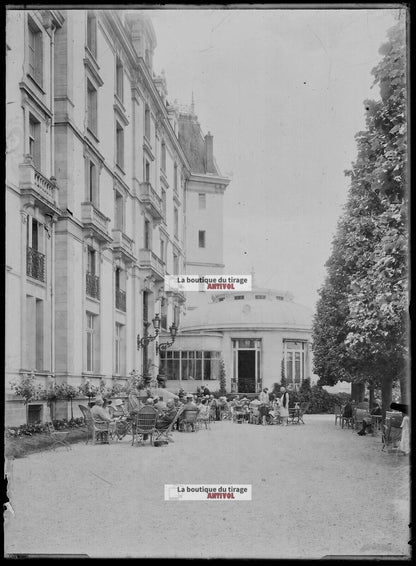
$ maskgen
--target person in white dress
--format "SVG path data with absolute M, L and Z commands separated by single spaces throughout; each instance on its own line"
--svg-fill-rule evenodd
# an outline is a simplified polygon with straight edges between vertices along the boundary
M 280 400 L 280 415 L 282 422 L 283 425 L 286 426 L 288 425 L 289 407 L 289 394 L 285 387 L 280 387 L 280 391 L 282 394 Z

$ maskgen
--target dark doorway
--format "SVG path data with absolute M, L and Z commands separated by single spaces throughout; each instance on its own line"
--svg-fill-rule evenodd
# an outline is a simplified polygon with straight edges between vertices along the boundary
M 28 419 L 27 417 L 28 424 L 33 424 L 41 422 L 42 418 L 42 405 L 29 405 L 28 408 Z
M 255 393 L 255 350 L 238 350 L 238 391 L 242 393 Z

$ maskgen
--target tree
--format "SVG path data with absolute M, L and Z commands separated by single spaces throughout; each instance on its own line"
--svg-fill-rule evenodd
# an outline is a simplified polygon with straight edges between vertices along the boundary
M 356 383 L 365 381 L 372 386 L 380 385 L 382 389 L 383 411 L 390 405 L 393 379 L 406 380 L 408 351 L 407 314 L 408 303 L 407 288 L 408 267 L 407 222 L 408 213 L 407 178 L 406 54 L 405 29 L 400 20 L 388 33 L 388 42 L 381 47 L 382 60 L 372 71 L 375 78 L 374 84 L 379 86 L 381 99 L 377 101 L 366 101 L 366 130 L 357 134 L 357 158 L 350 171 L 345 172 L 352 179 L 347 202 L 339 223 L 331 257 L 327 264 L 328 276 L 320 293 L 313 329 L 315 368 L 321 383 L 333 384 L 342 378 Z
M 34 372 L 29 373 L 31 374 L 24 373 L 21 377 L 19 382 L 13 381 L 10 384 L 11 389 L 20 397 L 24 398 L 24 403 L 26 411 L 26 423 L 28 423 L 28 403 L 31 401 L 40 399 L 42 393 L 42 389 L 40 384 L 36 384 L 36 377 Z
M 226 395 L 226 374 L 225 363 L 222 357 L 220 360 L 220 373 L 219 377 L 220 383 L 219 394 L 223 396 Z
M 66 400 L 70 402 L 71 416 L 71 420 L 75 419 L 73 418 L 73 399 L 77 398 L 79 394 L 79 390 L 75 387 L 67 383 L 63 383 L 59 385 L 55 386 L 57 398 Z

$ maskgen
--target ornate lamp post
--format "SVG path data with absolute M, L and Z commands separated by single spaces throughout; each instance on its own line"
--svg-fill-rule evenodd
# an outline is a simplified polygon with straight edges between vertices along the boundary
M 159 314 L 156 314 L 152 321 L 153 325 L 155 329 L 155 334 L 152 336 L 148 334 L 148 327 L 150 326 L 150 322 L 147 321 L 143 323 L 144 329 L 144 335 L 141 339 L 139 333 L 137 336 L 137 350 L 140 350 L 140 348 L 144 348 L 152 341 L 156 339 L 159 333 L 160 327 L 160 319 Z
M 178 329 L 174 322 L 172 324 L 169 329 L 171 336 L 171 341 L 159 344 L 160 343 L 156 343 L 156 354 L 159 354 L 160 351 L 165 351 L 172 346 L 175 341 L 176 336 Z

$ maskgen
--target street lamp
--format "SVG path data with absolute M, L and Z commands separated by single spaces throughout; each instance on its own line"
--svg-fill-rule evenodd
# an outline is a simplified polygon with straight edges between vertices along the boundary
M 156 339 L 159 333 L 160 327 L 160 319 L 159 314 L 156 314 L 152 321 L 153 325 L 155 329 L 155 334 L 152 336 L 148 335 L 148 327 L 150 326 L 150 322 L 145 321 L 143 325 L 144 327 L 144 335 L 141 339 L 139 333 L 137 336 L 137 350 L 145 347 L 152 341 Z
M 172 340 L 169 342 L 158 344 L 160 343 L 156 343 L 156 354 L 158 354 L 160 350 L 161 351 L 165 351 L 172 346 L 175 341 L 176 336 L 178 329 L 174 322 L 172 324 L 169 329 L 171 336 Z

